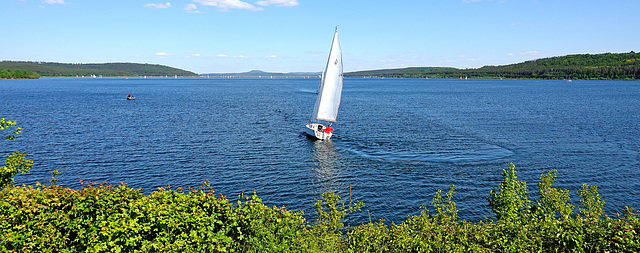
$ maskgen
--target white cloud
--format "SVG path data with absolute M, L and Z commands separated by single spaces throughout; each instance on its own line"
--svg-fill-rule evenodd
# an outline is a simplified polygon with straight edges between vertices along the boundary
M 528 52 L 523 52 L 515 54 L 513 53 L 508 53 L 507 56 L 524 55 L 535 55 L 533 56 L 545 55 L 545 53 L 544 52 L 536 51 L 526 51 Z
M 67 4 L 69 3 L 65 2 L 65 0 L 45 0 L 44 2 L 48 4 Z
M 170 7 L 172 3 L 168 2 L 164 4 L 162 3 L 156 4 L 150 3 L 145 5 L 145 7 L 154 8 L 165 9 Z
M 298 4 L 299 4 L 297 0 L 263 0 L 255 2 L 257 5 L 264 6 L 274 5 L 280 7 L 291 7 L 298 6 Z
M 158 52 L 154 55 L 159 56 L 170 56 L 173 55 L 165 52 L 164 52 Z
M 197 6 L 194 4 L 187 4 L 184 9 L 185 10 L 189 13 L 201 13 L 198 9 L 197 11 Z
M 475 59 L 473 58 L 469 58 L 463 55 L 461 55 L 460 58 L 461 60 L 468 61 L 475 61 Z
M 257 11 L 259 10 L 263 10 L 262 8 L 254 6 L 254 5 L 238 0 L 193 0 L 193 2 L 198 3 L 205 6 L 210 6 L 218 8 L 221 11 L 227 11 L 230 9 L 241 9 Z
M 539 55 L 543 53 L 539 51 L 527 51 L 529 52 L 521 53 L 523 55 Z
M 244 59 L 249 58 L 243 55 L 231 56 L 224 54 L 218 54 L 214 56 L 213 55 L 209 55 L 217 58 L 227 58 L 240 59 Z
M 277 58 L 277 56 L 276 55 L 273 55 L 269 56 L 265 56 L 265 58 Z
M 543 53 L 539 51 L 527 51 L 529 52 L 520 53 L 520 55 L 542 55 Z

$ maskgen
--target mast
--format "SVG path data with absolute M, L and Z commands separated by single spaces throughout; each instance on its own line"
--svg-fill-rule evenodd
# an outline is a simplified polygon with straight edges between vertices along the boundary
M 321 75 L 321 80 L 317 93 L 318 94 L 317 97 L 312 114 L 311 118 L 311 122 L 317 122 L 317 116 L 321 98 L 322 98 L 322 90 L 324 86 L 324 82 L 326 69 L 326 67 L 323 71 Z

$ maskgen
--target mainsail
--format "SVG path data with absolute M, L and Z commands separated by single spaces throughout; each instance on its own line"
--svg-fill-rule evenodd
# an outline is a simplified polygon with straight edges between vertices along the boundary
M 343 72 L 342 55 L 338 37 L 337 26 L 336 28 L 328 60 L 322 76 L 321 86 L 318 95 L 312 116 L 312 121 L 323 120 L 325 121 L 336 122 L 337 115 L 341 98 L 343 83 Z

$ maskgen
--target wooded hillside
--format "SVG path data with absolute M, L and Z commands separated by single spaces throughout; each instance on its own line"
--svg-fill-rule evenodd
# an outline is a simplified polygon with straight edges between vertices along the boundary
M 110 63 L 88 64 L 59 63 L 53 62 L 36 62 L 14 61 L 2 61 L 0 64 L 0 69 L 15 70 L 26 70 L 35 72 L 43 76 L 53 77 L 62 76 L 89 76 L 93 75 L 112 76 L 172 76 L 176 75 L 181 76 L 193 76 L 197 75 L 196 73 L 162 65 L 152 64 L 124 63 Z
M 631 52 L 627 53 L 581 54 L 538 59 L 515 64 L 496 66 L 486 66 L 475 69 L 437 68 L 411 68 L 378 70 L 374 71 L 345 73 L 345 76 L 357 77 L 362 76 L 385 77 L 424 78 L 457 78 L 461 77 L 478 78 L 520 78 L 543 79 L 586 79 L 609 80 L 640 80 L 640 53 Z
M 409 68 L 391 69 L 372 70 L 362 71 L 358 71 L 354 72 L 344 73 L 344 76 L 349 77 L 360 77 L 381 76 L 386 76 L 408 74 L 426 74 L 442 72 L 453 71 L 457 71 L 460 69 L 449 67 L 407 67 Z

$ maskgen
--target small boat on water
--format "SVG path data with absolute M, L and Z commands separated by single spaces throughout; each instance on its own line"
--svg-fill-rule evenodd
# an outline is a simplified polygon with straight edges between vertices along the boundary
M 130 94 L 127 95 L 127 100 L 135 100 L 135 97 Z
M 337 27 L 336 27 L 329 56 L 326 66 L 323 72 L 317 98 L 312 115 L 311 119 L 306 125 L 308 135 L 320 140 L 327 140 L 332 137 L 334 128 L 330 127 L 332 123 L 325 122 L 336 122 L 337 115 L 341 98 L 343 83 L 343 67 L 341 51 L 338 36 Z

